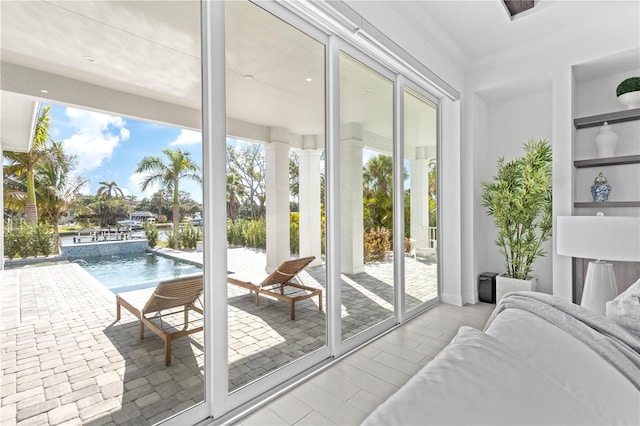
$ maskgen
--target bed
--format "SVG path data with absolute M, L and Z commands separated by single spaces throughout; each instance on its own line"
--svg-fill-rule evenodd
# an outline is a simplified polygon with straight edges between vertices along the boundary
M 636 287 L 635 297 L 619 303 L 626 311 L 619 314 L 629 323 L 623 325 L 573 304 L 546 294 L 524 292 L 512 293 L 502 298 L 483 331 L 463 326 L 449 345 L 406 384 L 365 419 L 364 425 L 476 425 L 480 424 L 503 425 L 610 425 L 617 424 L 640 425 L 640 280 L 626 292 Z M 630 321 L 629 309 L 636 310 L 636 320 Z

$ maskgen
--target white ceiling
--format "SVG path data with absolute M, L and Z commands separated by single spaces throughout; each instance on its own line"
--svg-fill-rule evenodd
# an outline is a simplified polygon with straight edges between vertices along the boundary
M 505 57 L 517 57 L 534 53 L 559 44 L 581 38 L 585 35 L 605 31 L 620 22 L 628 22 L 630 19 L 640 23 L 640 13 L 638 1 L 596 0 L 536 0 L 534 8 L 517 15 L 511 20 L 501 0 L 444 0 L 442 1 L 400 1 L 391 3 L 400 14 L 440 47 L 441 51 L 467 70 L 497 61 Z M 361 7 L 362 1 L 349 2 L 357 8 Z
M 159 1 L 21 1 L 1 0 L 0 7 L 3 106 L 7 92 L 17 93 L 32 101 L 42 99 L 192 128 L 199 128 L 201 99 L 200 70 L 200 2 L 191 0 Z M 322 45 L 275 19 L 263 20 L 265 13 L 237 2 L 228 4 L 227 67 L 227 111 L 230 118 L 263 126 L 281 127 L 299 135 L 322 133 L 324 124 L 324 86 Z M 638 13 L 637 3 L 632 1 L 563 1 L 538 0 L 535 8 L 511 21 L 499 0 L 481 1 L 348 1 L 349 5 L 366 17 L 368 8 L 385 8 L 401 18 L 438 46 L 443 53 L 467 70 L 506 56 L 525 55 L 563 40 L 578 38 L 589 32 L 601 30 L 615 21 Z M 370 100 L 364 104 L 351 103 L 341 112 L 346 122 L 358 121 L 363 108 L 376 104 Z M 17 125 L 3 107 L 2 120 L 3 146 L 8 146 L 4 134 L 29 139 L 9 129 Z M 375 89 L 369 83 L 354 79 L 353 96 L 364 90 Z M 383 120 L 370 116 L 371 128 L 378 123 L 377 134 L 387 134 L 390 130 L 380 127 Z M 370 108 L 373 114 L 379 109 Z

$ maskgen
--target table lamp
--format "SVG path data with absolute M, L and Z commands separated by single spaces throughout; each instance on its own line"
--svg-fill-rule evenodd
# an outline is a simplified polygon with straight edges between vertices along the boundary
M 597 259 L 589 262 L 580 305 L 605 316 L 605 304 L 617 296 L 616 282 L 612 264 L 605 261 L 640 261 L 640 217 L 586 216 L 558 216 L 557 221 L 557 254 L 580 258 Z

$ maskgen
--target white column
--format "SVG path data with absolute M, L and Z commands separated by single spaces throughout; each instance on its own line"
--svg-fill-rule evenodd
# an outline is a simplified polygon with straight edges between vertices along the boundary
M 363 164 L 363 143 L 354 130 L 360 130 L 350 125 L 350 137 L 342 140 L 340 144 L 340 185 L 341 191 L 340 195 L 341 225 L 341 272 L 349 274 L 364 272 L 363 237 L 364 232 L 363 225 L 363 178 L 362 174 Z
M 429 224 L 429 203 L 428 190 L 429 186 L 428 177 L 428 161 L 425 147 L 416 147 L 416 158 L 410 161 L 410 238 L 415 240 L 416 251 L 424 250 L 430 247 Z
M 305 140 L 303 144 L 303 149 L 298 152 L 299 166 L 299 227 L 300 231 L 299 242 L 299 253 L 300 257 L 311 256 L 315 256 L 315 260 L 310 264 L 314 266 L 322 264 L 321 241 L 321 197 L 320 170 L 320 160 L 321 150 L 316 149 L 315 137 L 311 136 L 305 136 Z
M 289 144 L 275 139 L 286 140 L 281 134 L 274 137 L 274 133 L 281 133 L 272 131 L 272 141 L 265 145 L 266 179 L 266 271 L 271 272 L 286 259 L 290 258 L 289 201 Z

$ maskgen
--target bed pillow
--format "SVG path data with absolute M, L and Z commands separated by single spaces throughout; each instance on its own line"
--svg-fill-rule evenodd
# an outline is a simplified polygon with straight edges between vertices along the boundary
M 606 317 L 617 323 L 629 332 L 640 339 L 640 278 L 626 290 L 611 301 L 606 303 Z

